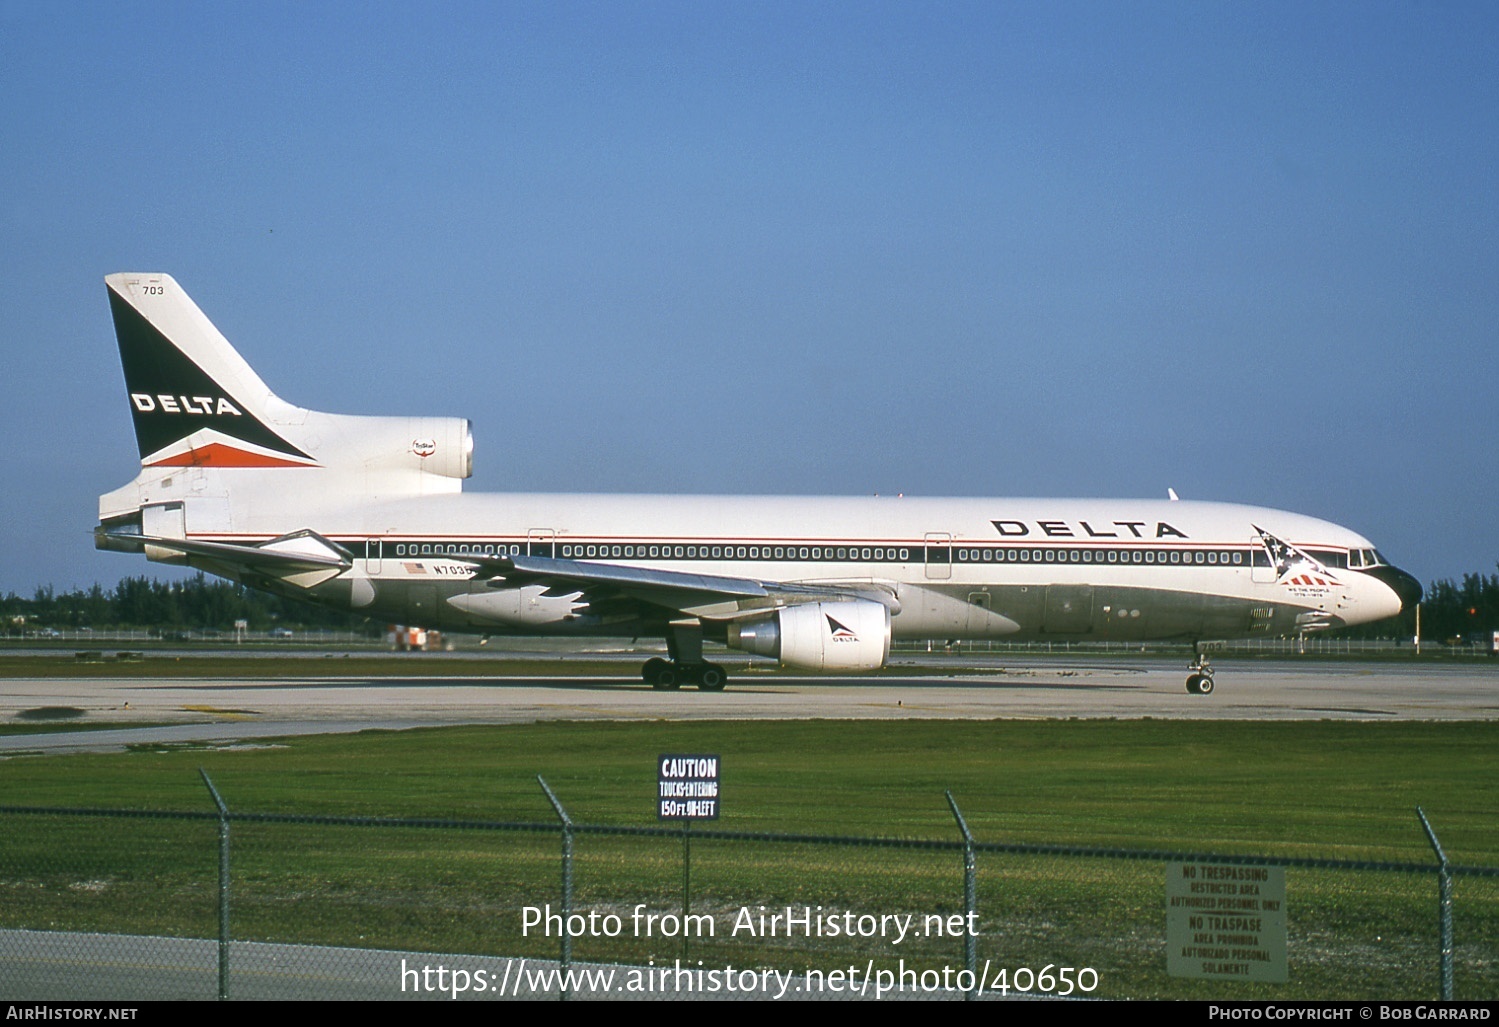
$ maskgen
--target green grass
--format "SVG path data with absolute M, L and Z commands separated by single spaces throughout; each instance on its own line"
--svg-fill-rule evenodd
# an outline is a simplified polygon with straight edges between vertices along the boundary
M 111 679 L 210 678 L 230 680 L 273 677 L 323 677 L 330 676 L 391 677 L 545 676 L 584 676 L 613 675 L 638 681 L 638 665 L 625 661 L 590 660 L 559 656 L 555 658 L 489 656 L 425 658 L 420 654 L 303 654 L 280 656 L 223 654 L 178 656 L 167 653 L 146 653 L 141 660 L 121 661 L 108 657 L 102 662 L 81 662 L 72 653 L 49 655 L 0 654 L 0 678 L 106 678 Z
M 1088 721 L 552 723 L 283 738 L 276 748 L 60 755 L 0 761 L 0 800 L 8 804 L 211 811 L 197 768 L 206 768 L 231 810 L 554 822 L 535 775 L 543 775 L 579 823 L 653 826 L 654 758 L 660 752 L 716 752 L 723 760 L 723 829 L 928 839 L 958 837 L 942 792 L 950 788 L 979 840 L 1429 863 L 1432 855 L 1412 809 L 1422 804 L 1454 862 L 1499 866 L 1499 725 L 1487 723 Z M 1293 985 L 1282 988 L 1165 978 L 1161 863 L 980 853 L 981 958 L 1013 966 L 1094 965 L 1105 981 L 1100 994 L 1140 997 L 1433 997 L 1435 884 L 1430 875 L 1289 870 Z M 235 937 L 447 952 L 555 955 L 557 941 L 520 934 L 520 907 L 557 901 L 559 839 L 554 834 L 234 823 L 232 839 Z M 0 926 L 213 936 L 216 827 L 212 823 L 0 815 Z M 693 839 L 692 910 L 714 914 L 725 932 L 739 907 L 806 905 L 877 912 L 950 913 L 962 908 L 959 853 Z M 960 942 L 924 940 L 897 951 L 857 940 L 636 938 L 577 940 L 575 957 L 637 961 L 678 958 L 798 968 L 901 958 L 928 966 L 961 961 Z M 678 912 L 682 890 L 681 839 L 577 836 L 576 907 L 628 914 L 636 903 Z M 1499 996 L 1499 881 L 1459 878 L 1459 998 Z
M 93 723 L 86 723 L 63 717 L 57 719 L 41 718 L 31 721 L 0 723 L 0 736 L 43 734 L 66 732 L 98 731 L 117 730 L 127 727 L 132 730 L 154 727 L 169 726 L 166 722 L 129 723 L 125 724 L 113 722 Z M 182 722 L 171 722 L 175 725 Z
M 534 779 L 541 773 L 580 821 L 620 824 L 651 823 L 655 754 L 672 751 L 718 752 L 724 757 L 724 828 L 929 838 L 954 837 L 943 791 L 951 789 L 976 833 L 985 840 L 1226 849 L 1349 858 L 1426 859 L 1428 849 L 1412 809 L 1423 804 L 1454 860 L 1499 864 L 1499 723 L 1087 721 L 571 723 L 465 727 L 286 738 L 269 749 L 78 754 L 0 762 L 0 794 L 10 803 L 188 810 L 211 809 L 195 768 L 206 767 L 233 810 L 548 821 L 553 815 Z

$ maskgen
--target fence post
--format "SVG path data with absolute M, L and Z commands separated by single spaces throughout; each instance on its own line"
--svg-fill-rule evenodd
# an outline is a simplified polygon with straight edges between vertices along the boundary
M 204 769 L 200 767 L 200 774 L 217 808 L 219 816 L 219 874 L 218 889 L 219 901 L 218 924 L 218 1000 L 228 1000 L 229 954 L 229 851 L 230 839 L 229 812 L 211 780 Z
M 963 816 L 950 791 L 945 791 L 946 798 L 964 839 L 964 893 L 965 931 L 964 950 L 965 966 L 970 978 L 970 988 L 965 993 L 965 1000 L 975 1000 L 978 996 L 976 952 L 976 855 L 973 837 Z
M 558 799 L 542 777 L 538 775 L 537 780 L 562 823 L 562 833 L 561 914 L 563 927 L 560 943 L 560 1001 L 568 1000 L 568 979 L 571 957 L 571 934 L 569 929 L 572 901 L 572 873 L 573 823 Z
M 681 957 L 683 964 L 687 964 L 689 957 L 689 932 L 686 926 L 689 922 L 690 912 L 690 851 L 691 819 L 683 821 L 683 898 L 682 902 L 683 910 L 683 931 Z
M 1420 806 L 1416 806 L 1416 813 L 1438 860 L 1439 946 L 1441 1000 L 1452 1001 L 1454 988 L 1452 898 L 1452 879 L 1449 862 L 1434 831 Z

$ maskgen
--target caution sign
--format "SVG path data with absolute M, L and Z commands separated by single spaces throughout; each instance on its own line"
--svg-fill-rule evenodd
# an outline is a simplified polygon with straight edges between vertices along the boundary
M 716 820 L 719 815 L 720 761 L 718 755 L 663 754 L 658 759 L 658 820 Z
M 1168 864 L 1166 884 L 1168 971 L 1171 976 L 1284 983 L 1287 979 L 1285 895 L 1285 868 L 1189 862 Z

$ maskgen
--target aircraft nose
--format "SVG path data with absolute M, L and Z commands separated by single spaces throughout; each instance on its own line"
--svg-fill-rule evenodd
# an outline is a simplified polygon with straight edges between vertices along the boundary
M 1392 566 L 1383 566 L 1369 570 L 1368 573 L 1388 586 L 1400 600 L 1402 611 L 1408 610 L 1420 602 L 1423 592 L 1421 585 L 1412 575 Z

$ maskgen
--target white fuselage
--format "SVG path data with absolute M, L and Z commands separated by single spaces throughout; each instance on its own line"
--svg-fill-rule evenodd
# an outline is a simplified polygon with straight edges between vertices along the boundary
M 1362 623 L 1398 614 L 1401 601 L 1384 582 L 1348 565 L 1350 553 L 1373 551 L 1369 540 L 1334 523 L 1282 511 L 1223 503 L 1122 500 L 861 497 L 669 496 L 456 493 L 385 501 L 342 502 L 335 497 L 236 510 L 227 518 L 194 518 L 188 502 L 188 537 L 253 545 L 310 524 L 354 555 L 355 567 L 342 578 L 351 606 L 391 619 L 481 630 L 635 635 L 641 626 L 629 620 L 607 623 L 576 616 L 573 597 L 538 587 L 500 590 L 474 578 L 472 565 L 446 557 L 506 553 L 776 582 L 882 586 L 897 598 L 891 626 L 896 637 L 984 637 L 1034 636 L 1124 638 L 1233 636 Z M 1319 558 L 1322 572 L 1278 576 L 1256 531 L 1260 528 Z M 277 471 L 284 489 L 296 472 Z

